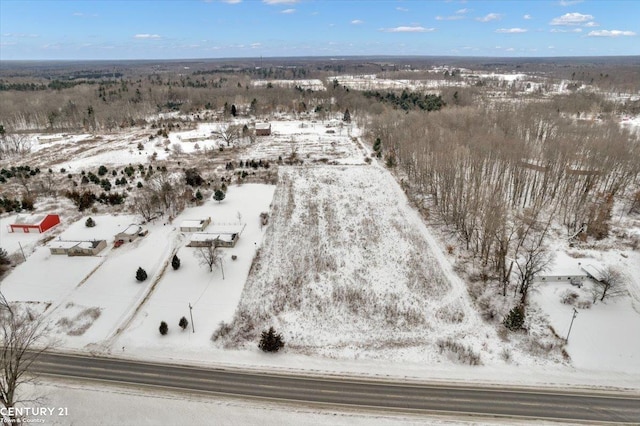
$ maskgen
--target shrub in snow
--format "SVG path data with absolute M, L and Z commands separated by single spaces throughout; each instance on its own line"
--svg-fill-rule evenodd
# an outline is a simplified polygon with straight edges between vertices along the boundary
M 574 305 L 577 300 L 579 296 L 577 293 L 569 289 L 566 289 L 561 296 L 561 301 L 563 304 Z
M 96 224 L 94 220 L 90 217 L 86 220 L 85 225 L 87 227 L 95 227 Z
M 524 307 L 522 305 L 518 305 L 512 309 L 503 321 L 503 325 L 510 330 L 515 331 L 521 329 L 524 323 L 525 317 Z
M 181 330 L 185 330 L 189 323 L 187 319 L 184 316 L 180 319 L 179 324 L 179 326 L 183 329 Z
M 445 353 L 455 360 L 472 365 L 482 365 L 480 355 L 476 353 L 470 348 L 463 345 L 449 338 L 445 340 L 441 338 L 437 343 L 440 354 Z
M 176 256 L 178 255 L 174 255 L 171 262 L 172 268 L 175 270 L 179 269 L 181 264 L 180 259 Z
M 273 327 L 270 327 L 268 331 L 264 331 L 262 332 L 260 341 L 258 346 L 261 350 L 265 352 L 276 352 L 280 350 L 285 345 L 283 340 L 281 334 L 276 333 Z
M 220 203 L 225 197 L 225 192 L 222 192 L 224 191 L 218 189 L 218 190 L 215 191 L 213 198 Z
M 146 280 L 147 278 L 147 274 L 145 270 L 143 268 L 139 267 L 136 273 L 136 279 L 141 282 Z
M 159 330 L 160 334 L 164 336 L 165 335 L 168 333 L 168 326 L 166 322 L 162 321 L 161 322 L 159 328 Z

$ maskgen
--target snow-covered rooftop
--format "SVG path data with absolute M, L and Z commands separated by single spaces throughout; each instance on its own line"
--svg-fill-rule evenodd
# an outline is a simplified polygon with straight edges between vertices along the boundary
M 45 218 L 47 214 L 39 214 L 35 215 L 18 215 L 15 220 L 14 224 L 37 225 L 41 223 Z

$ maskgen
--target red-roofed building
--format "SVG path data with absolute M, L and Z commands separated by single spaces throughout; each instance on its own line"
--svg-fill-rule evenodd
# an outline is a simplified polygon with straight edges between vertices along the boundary
M 11 232 L 38 233 L 42 233 L 60 223 L 60 219 L 58 215 L 54 214 L 48 214 L 46 215 L 42 214 L 40 215 L 18 216 L 14 223 L 9 225 Z

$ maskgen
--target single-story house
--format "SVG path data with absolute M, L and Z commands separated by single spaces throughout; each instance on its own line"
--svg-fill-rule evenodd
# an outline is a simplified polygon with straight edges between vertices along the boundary
M 267 136 L 271 135 L 271 124 L 269 123 L 256 123 L 255 128 L 256 137 L 257 136 Z
M 183 221 L 180 225 L 180 232 L 199 232 L 204 231 L 211 221 L 210 217 L 206 219 L 187 220 Z
M 115 241 L 122 240 L 126 242 L 132 242 L 137 239 L 139 235 L 142 231 L 142 227 L 137 224 L 131 224 L 125 229 L 119 233 L 115 237 Z
M 60 223 L 60 217 L 56 214 L 41 214 L 39 215 L 18 215 L 13 224 L 10 224 L 10 232 L 14 232 L 18 231 L 26 233 L 34 232 L 42 233 Z
M 208 247 L 212 246 L 217 247 L 234 247 L 239 237 L 243 231 L 246 225 L 231 225 L 227 226 L 217 226 L 209 232 L 205 233 L 195 233 L 191 235 L 190 242 L 186 245 L 189 247 Z
M 71 256 L 92 256 L 96 255 L 104 249 L 107 245 L 106 240 L 76 241 L 57 240 L 50 243 L 49 246 L 51 254 L 61 254 Z

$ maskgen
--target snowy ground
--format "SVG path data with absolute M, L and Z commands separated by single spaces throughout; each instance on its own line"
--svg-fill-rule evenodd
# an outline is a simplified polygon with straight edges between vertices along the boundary
M 428 230 L 411 206 L 397 183 L 387 171 L 376 165 L 368 166 L 328 166 L 281 168 L 278 188 L 274 197 L 274 216 L 264 247 L 246 285 L 231 332 L 221 340 L 226 346 L 254 345 L 257 332 L 273 324 L 283 334 L 290 351 L 305 354 L 319 354 L 331 358 L 354 359 L 372 358 L 406 362 L 436 364 L 554 364 L 563 362 L 559 351 L 550 351 L 543 360 L 530 354 L 515 341 L 501 341 L 493 328 L 482 321 L 469 300 L 465 284 L 456 276 Z
M 59 228 L 43 234 L 7 234 L 6 227 L 13 217 L 0 217 L 0 241 L 12 253 L 24 246 L 28 260 L 3 279 L 2 290 L 12 300 L 28 302 L 30 307 L 61 323 L 57 336 L 65 349 L 117 352 L 135 358 L 203 364 L 238 365 L 248 369 L 306 370 L 312 373 L 351 374 L 371 376 L 538 385 L 640 388 L 637 329 L 639 316 L 628 299 L 613 300 L 579 311 L 567 350 L 573 361 L 568 362 L 554 355 L 531 355 L 515 341 L 502 341 L 491 326 L 482 323 L 466 294 L 465 285 L 453 273 L 436 242 L 389 173 L 376 165 L 365 165 L 366 148 L 361 144 L 359 129 L 336 121 L 273 120 L 271 136 L 257 138 L 255 143 L 228 153 L 238 160 L 285 158 L 293 152 L 306 166 L 286 169 L 272 205 L 277 212 L 266 229 L 259 228 L 258 213 L 268 211 L 275 187 L 263 185 L 230 186 L 226 199 L 220 204 L 210 201 L 195 209 L 189 209 L 167 226 L 161 220 L 149 225 L 150 233 L 143 240 L 112 250 L 114 233 L 132 221 L 132 217 L 93 215 L 99 225 L 89 232 L 66 198 L 51 202 L 68 209 Z M 90 135 L 68 135 L 60 140 L 44 139 L 27 160 L 33 166 L 88 170 L 97 166 L 145 163 L 155 151 L 159 158 L 171 158 L 163 140 L 148 141 L 149 131 L 138 129 L 94 137 Z M 297 286 L 283 302 L 294 307 L 273 316 L 286 337 L 288 349 L 274 358 L 262 354 L 253 341 L 240 350 L 223 349 L 209 339 L 220 321 L 231 321 L 256 249 L 262 244 L 261 256 L 246 291 L 257 292 L 246 301 L 271 316 L 272 285 L 277 278 L 277 265 L 285 265 L 295 259 L 310 267 L 310 272 L 299 266 L 279 279 Z M 175 229 L 181 220 L 210 215 L 215 222 L 238 223 L 237 212 L 248 225 L 234 249 L 224 249 L 225 281 L 218 269 L 210 273 L 196 262 L 186 236 Z M 39 241 L 49 236 L 69 238 L 105 237 L 110 246 L 96 258 L 54 256 Z M 203 147 L 220 143 L 211 133 L 220 129 L 220 123 L 201 123 L 190 129 L 171 132 L 168 143 L 183 145 L 183 162 L 197 159 L 196 143 Z M 571 307 L 559 303 L 561 289 L 538 287 L 532 298 L 548 315 L 550 323 L 561 337 L 569 324 Z M 479 357 L 484 366 L 466 366 L 454 351 L 440 350 L 437 343 L 452 337 Z M 640 277 L 639 252 L 626 251 L 627 259 L 612 251 L 616 255 L 605 260 L 624 262 Z M 188 303 L 192 304 L 196 333 L 180 330 L 176 324 L 182 315 L 189 318 Z M 182 261 L 181 270 L 163 269 L 175 249 Z M 143 283 L 135 282 L 134 273 L 139 265 L 146 269 L 150 277 Z M 169 335 L 161 337 L 157 328 L 161 319 L 169 322 Z M 596 261 L 609 254 L 592 254 Z
M 340 164 L 364 164 L 366 151 L 359 141 L 354 142 L 352 138 L 357 139 L 360 134 L 359 130 L 353 126 L 334 119 L 325 122 L 315 121 L 305 121 L 297 120 L 272 122 L 272 135 L 257 138 L 257 142 L 249 147 L 243 155 L 244 159 L 266 159 L 270 161 L 277 160 L 279 156 L 284 160 L 291 158 L 301 160 L 305 162 L 330 162 Z

